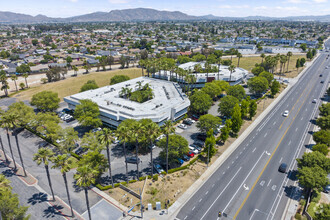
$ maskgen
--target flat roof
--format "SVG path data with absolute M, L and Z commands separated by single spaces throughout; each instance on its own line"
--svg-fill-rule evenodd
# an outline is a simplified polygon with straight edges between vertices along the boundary
M 72 101 L 78 103 L 83 99 L 89 99 L 98 104 L 100 111 L 107 111 L 111 114 L 117 114 L 121 113 L 125 115 L 129 114 L 133 117 L 162 114 L 169 111 L 169 109 L 184 105 L 190 104 L 188 97 L 182 92 L 180 87 L 177 83 L 146 77 L 140 77 L 113 85 L 106 86 L 98 89 L 91 90 L 65 97 L 65 101 Z M 140 103 L 123 98 L 119 95 L 122 88 L 131 88 L 133 92 L 138 90 L 138 82 L 142 82 L 142 87 L 148 83 L 154 94 L 154 98 L 143 103 Z

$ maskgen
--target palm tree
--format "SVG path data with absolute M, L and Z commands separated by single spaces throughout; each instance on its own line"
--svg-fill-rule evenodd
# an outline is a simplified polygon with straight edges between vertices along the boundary
M 151 121 L 151 122 L 146 125 L 145 128 L 145 135 L 146 135 L 148 140 L 150 143 L 150 149 L 151 155 L 150 153 L 151 159 L 151 177 L 153 177 L 153 146 L 153 142 L 158 136 L 160 131 L 159 126 L 155 123 Z
M 78 67 L 74 66 L 72 66 L 72 68 L 74 72 L 74 76 L 77 76 Z
M 91 215 L 88 197 L 88 187 L 96 182 L 97 171 L 93 169 L 87 164 L 85 165 L 77 168 L 77 172 L 74 176 L 74 178 L 76 181 L 76 185 L 83 188 L 85 192 L 86 203 L 88 212 L 89 219 L 92 220 Z
M 228 69 L 230 72 L 230 78 L 229 83 L 231 80 L 232 71 L 233 72 L 235 72 L 235 68 L 237 68 L 233 65 L 230 65 L 228 68 Z
M 53 199 L 54 202 L 55 200 L 54 194 L 50 177 L 49 170 L 49 162 L 53 159 L 51 158 L 55 155 L 53 151 L 49 148 L 40 148 L 36 154 L 34 154 L 33 160 L 36 161 L 37 165 L 39 165 L 42 163 L 44 164 L 48 180 L 48 181 L 50 188 Z
M 139 171 L 138 154 L 139 144 L 139 140 L 141 136 L 144 132 L 144 125 L 143 127 L 141 123 L 140 123 L 138 122 L 133 125 L 133 129 L 131 130 L 135 131 L 131 133 L 131 137 L 135 139 L 136 143 L 136 150 L 135 154 L 136 158 L 137 172 L 137 179 L 139 179 Z
M 240 59 L 241 57 L 242 59 L 242 54 L 241 53 L 237 53 L 238 62 L 237 67 L 239 67 Z
M 98 138 L 98 139 L 101 144 L 106 146 L 107 155 L 109 170 L 109 175 L 111 182 L 112 187 L 114 187 L 113 179 L 112 175 L 111 164 L 111 160 L 110 147 L 112 143 L 115 140 L 114 135 L 114 134 L 110 129 L 106 128 L 102 128 L 104 129 L 99 133 Z
M 292 57 L 292 53 L 290 50 L 287 54 L 288 61 L 287 68 L 287 73 L 288 71 L 290 60 L 291 55 Z
M 166 135 L 166 173 L 168 173 L 168 156 L 169 140 L 169 135 L 175 131 L 175 129 L 173 125 L 172 121 L 168 120 L 169 121 L 166 121 L 164 125 L 162 127 L 162 133 Z
M 2 140 L 1 134 L 0 136 L 0 143 L 5 159 L 6 163 L 10 162 L 9 161 L 6 154 Z M 0 117 L 0 122 L 2 125 L 2 117 L 4 113 L 4 112 L 0 107 L 0 115 L 1 119 Z
M 11 143 L 9 132 L 10 129 L 12 129 L 13 125 L 12 126 L 11 119 L 9 113 L 6 112 L 6 113 L 2 115 L 1 122 L 1 127 L 5 128 L 6 129 L 6 133 L 8 141 L 8 144 L 12 158 L 14 165 L 14 170 L 17 170 L 17 168 L 14 155 L 13 154 Z
M 2 70 L 0 72 L 0 82 L 2 83 L 1 90 L 4 90 L 5 94 L 5 96 L 8 96 L 8 89 L 10 88 L 7 80 L 9 78 L 5 75 L 7 74 Z
M 67 154 L 62 154 L 64 155 L 58 155 L 58 156 L 53 158 L 53 163 L 55 164 L 51 167 L 60 169 L 65 185 L 67 194 L 68 200 L 70 206 L 71 212 L 71 216 L 74 217 L 74 214 L 72 206 L 69 192 L 67 180 L 66 173 L 69 172 L 73 165 L 73 158 L 68 156 Z
M 126 180 L 128 184 L 128 166 L 126 161 L 127 155 L 126 148 L 126 144 L 129 140 L 130 132 L 131 132 L 128 128 L 123 126 L 119 126 L 116 132 L 116 134 L 118 138 L 123 144 L 124 153 L 126 169 Z
M 27 79 L 29 75 L 28 73 L 24 73 L 22 76 L 25 78 L 25 82 L 27 89 L 29 87 L 27 81 Z
M 12 81 L 14 81 L 16 89 L 17 92 L 18 90 L 18 89 L 16 81 L 18 79 L 17 75 L 11 75 L 11 77 L 10 77 Z
M 110 56 L 107 57 L 107 63 L 108 63 L 110 67 L 110 71 L 112 69 L 111 65 L 112 66 L 114 62 L 114 57 L 110 55 Z
M 263 63 L 263 59 L 265 58 L 265 54 L 263 52 L 260 56 L 262 59 L 262 65 Z
M 142 76 L 144 76 L 144 70 L 145 60 L 139 60 L 139 62 L 138 63 L 141 68 L 142 72 Z

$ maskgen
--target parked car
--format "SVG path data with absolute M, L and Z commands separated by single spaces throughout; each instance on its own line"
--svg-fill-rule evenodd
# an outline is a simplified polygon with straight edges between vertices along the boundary
M 190 145 L 199 152 L 197 153 L 199 153 L 203 150 L 202 149 L 201 147 L 194 144 Z
M 183 155 L 183 160 L 185 161 L 189 161 L 190 159 L 191 158 L 186 155 Z
M 184 119 L 183 123 L 189 125 L 193 125 L 191 124 L 195 123 L 195 120 L 194 120 L 190 118 L 186 118 L 188 119 Z
M 204 142 L 199 141 L 195 141 L 194 144 L 195 145 L 201 148 L 205 147 L 204 146 Z
M 189 156 L 191 158 L 195 156 L 195 154 L 191 151 L 190 150 L 187 154 L 187 156 Z
M 198 121 L 200 116 L 198 115 L 194 115 L 196 114 L 192 115 L 192 119 L 196 121 Z
M 48 144 L 48 142 L 44 141 L 40 143 L 39 144 L 39 148 L 43 148 L 47 146 Z
M 313 99 L 312 103 L 316 103 L 317 101 L 317 99 Z
M 198 154 L 199 153 L 197 149 L 196 149 L 190 145 L 189 148 L 189 150 L 195 154 Z
M 202 141 L 205 142 L 206 138 L 206 134 L 204 133 L 200 133 L 197 135 L 197 139 Z
M 94 133 L 102 130 L 103 129 L 99 127 L 97 128 L 92 129 L 93 134 Z
M 132 157 L 127 157 L 126 159 L 126 163 L 130 163 L 135 164 L 140 163 L 140 158 Z
M 162 174 L 160 173 L 164 172 L 164 171 L 161 166 L 162 165 L 156 164 L 154 164 L 154 168 L 158 174 Z
M 284 117 L 288 117 L 289 113 L 288 109 L 287 111 L 286 109 L 283 114 Z
M 164 134 L 161 135 L 155 139 L 157 140 L 155 141 L 159 141 L 163 138 L 167 136 Z
M 324 75 L 320 74 L 319 77 L 322 77 Z
M 287 168 L 287 164 L 286 163 L 282 163 L 279 167 L 278 170 L 279 172 L 286 173 Z
M 330 191 L 330 184 L 324 187 L 324 191 L 325 193 L 329 193 Z
M 178 162 L 181 166 L 184 162 L 184 160 L 180 158 L 178 158 Z
M 184 130 L 188 128 L 187 125 L 183 124 L 180 124 L 178 127 Z

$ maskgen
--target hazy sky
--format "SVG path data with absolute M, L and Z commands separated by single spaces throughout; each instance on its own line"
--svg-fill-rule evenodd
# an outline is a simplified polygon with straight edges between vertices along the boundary
M 41 14 L 53 17 L 67 17 L 89 13 L 99 11 L 103 11 L 107 12 L 114 9 L 119 9 L 136 8 L 141 7 L 172 11 L 178 10 L 191 15 L 204 15 L 211 14 L 219 16 L 231 16 L 238 17 L 255 15 L 281 17 L 284 16 L 309 15 L 323 15 L 330 14 L 330 0 L 0 0 L 0 11 L 8 11 L 33 15 Z

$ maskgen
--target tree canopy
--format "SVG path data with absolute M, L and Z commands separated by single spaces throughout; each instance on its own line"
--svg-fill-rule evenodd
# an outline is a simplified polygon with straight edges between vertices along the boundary
M 96 80 L 89 80 L 81 87 L 80 92 L 82 92 L 95 89 L 99 88 L 95 81 Z
M 176 134 L 171 134 L 173 135 L 169 135 L 169 157 L 168 155 L 169 160 L 169 164 L 176 163 L 178 158 L 183 158 L 181 157 L 189 151 L 188 145 L 188 142 L 185 138 L 181 136 Z M 166 138 L 164 138 L 159 141 L 159 146 L 162 150 L 160 153 L 160 157 L 165 160 L 166 156 Z
M 235 86 L 230 86 L 228 90 L 227 91 L 227 95 L 229 95 L 235 97 L 240 101 L 243 99 L 244 99 L 245 95 L 246 95 L 243 86 L 239 85 L 233 85 Z
M 191 103 L 190 108 L 192 112 L 200 114 L 207 112 L 210 108 L 212 104 L 212 99 L 208 94 L 201 90 L 196 92 L 191 96 L 190 97 L 190 101 Z
M 58 93 L 50 91 L 42 91 L 32 96 L 31 103 L 32 106 L 36 106 L 39 110 L 46 112 L 47 111 L 53 111 L 60 107 L 59 106 L 60 98 L 58 97 Z
M 236 97 L 228 95 L 224 97 L 220 100 L 218 111 L 221 115 L 228 117 L 230 117 L 232 115 L 232 111 L 235 105 L 239 103 L 239 101 Z
M 82 126 L 86 126 L 97 127 L 101 126 L 102 124 L 101 120 L 98 118 L 99 114 L 100 114 L 98 105 L 92 101 L 90 100 L 84 99 L 86 100 L 81 100 L 79 105 L 76 106 L 75 113 L 75 118 L 80 122 Z
M 250 92 L 257 94 L 260 94 L 266 91 L 268 88 L 269 87 L 267 79 L 263 77 L 254 77 L 248 80 L 248 85 Z
M 129 80 L 130 80 L 130 77 L 125 75 L 116 75 L 112 77 L 110 81 L 110 85 L 112 85 L 122 82 Z
M 330 146 L 330 130 L 321 130 L 319 131 L 314 133 L 313 135 L 313 139 L 316 143 L 325 144 L 328 146 Z
M 206 133 L 211 129 L 216 130 L 217 128 L 221 123 L 221 121 L 219 117 L 214 116 L 210 114 L 205 114 L 207 115 L 202 115 L 199 119 L 196 126 L 202 132 Z

